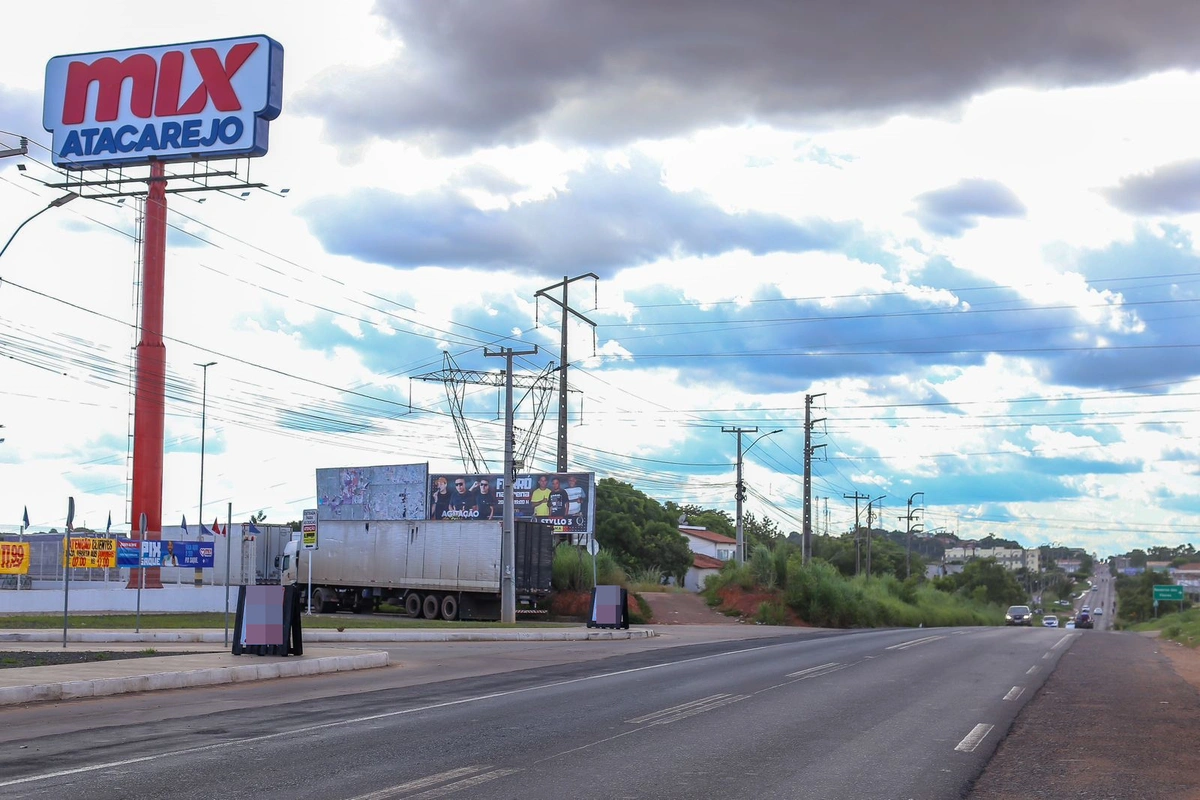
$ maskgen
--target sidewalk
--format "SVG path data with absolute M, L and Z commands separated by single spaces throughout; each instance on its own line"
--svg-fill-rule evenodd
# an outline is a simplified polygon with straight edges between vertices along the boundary
M 580 628 L 550 630 L 367 630 L 317 630 L 304 632 L 304 655 L 288 657 L 234 656 L 224 647 L 224 630 L 180 630 L 128 631 L 68 630 L 66 651 L 84 652 L 99 649 L 92 645 L 107 644 L 106 650 L 142 649 L 143 645 L 154 645 L 156 649 L 186 649 L 188 654 L 0 669 L 0 706 L 251 681 L 382 667 L 390 665 L 388 652 L 328 647 L 309 647 L 315 643 L 538 641 L 578 641 L 646 638 L 656 635 L 651 629 L 611 630 Z M 62 651 L 62 630 L 21 630 L 0 632 L 0 656 L 6 651 Z M 196 648 L 212 652 L 193 653 Z

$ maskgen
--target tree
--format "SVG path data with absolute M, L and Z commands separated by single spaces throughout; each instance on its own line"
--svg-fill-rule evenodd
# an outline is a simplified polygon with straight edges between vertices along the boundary
M 692 563 L 693 557 L 686 538 L 677 530 L 678 517 L 631 485 L 605 477 L 597 485 L 595 530 L 597 540 L 601 546 L 610 551 L 619 564 L 628 571 L 657 567 L 665 575 L 674 576 L 680 583 Z
M 958 592 L 982 601 L 1005 606 L 1023 603 L 1027 596 L 1013 574 L 999 564 L 992 558 L 969 561 L 960 574 L 952 576 Z M 945 582 L 935 582 L 935 586 L 942 588 Z
M 265 511 L 261 510 L 254 514 L 250 515 L 250 521 L 256 524 L 260 524 L 264 522 L 266 518 Z

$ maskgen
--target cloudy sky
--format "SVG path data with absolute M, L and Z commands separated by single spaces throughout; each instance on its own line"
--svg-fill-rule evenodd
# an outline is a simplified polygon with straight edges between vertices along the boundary
M 30 157 L 0 159 L 0 238 L 58 195 L 40 117 L 45 61 L 56 55 L 256 34 L 271 35 L 285 47 L 283 114 L 272 124 L 270 152 L 250 169 L 271 191 L 170 198 L 166 329 L 168 367 L 164 523 L 199 515 L 201 409 L 206 408 L 204 515 L 292 520 L 313 504 L 316 467 L 427 462 L 437 471 L 462 468 L 444 384 L 416 378 L 443 370 L 443 351 L 468 371 L 502 368 L 484 349 L 540 350 L 516 361 L 531 377 L 559 359 L 560 309 L 542 295 L 570 277 L 570 324 L 569 466 L 631 483 L 657 499 L 734 510 L 735 426 L 773 432 L 746 451 L 747 509 L 790 530 L 801 528 L 805 395 L 814 399 L 814 530 L 847 531 L 855 521 L 854 494 L 877 498 L 892 529 L 915 493 L 927 528 L 1085 547 L 1100 554 L 1200 540 L 1200 331 L 1200 255 L 1194 241 L 1200 221 L 1200 5 L 1189 1 L 1062 0 L 1031 9 L 1014 2 L 786 2 L 510 0 L 315 4 L 210 2 L 205 15 L 159 2 L 64 3 L 51 21 L 36 4 L 4 11 L 10 36 L 0 54 L 0 150 L 29 137 Z M 131 422 L 130 374 L 137 292 L 135 205 L 78 200 L 31 221 L 0 260 L 0 424 L 0 522 L 61 527 L 72 495 L 78 523 L 126 529 Z M 465 386 L 469 430 L 494 471 L 502 459 L 496 388 Z M 537 437 L 535 393 L 520 398 L 518 438 L 536 470 L 554 467 L 556 396 Z M 207 403 L 201 404 L 201 363 L 209 361 Z

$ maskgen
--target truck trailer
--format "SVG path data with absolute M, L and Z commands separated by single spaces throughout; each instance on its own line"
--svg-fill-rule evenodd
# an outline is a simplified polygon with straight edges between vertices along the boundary
M 329 614 L 343 609 L 359 613 L 375 611 L 384 603 L 401 608 L 411 617 L 489 620 L 500 619 L 502 522 L 496 521 L 399 520 L 391 521 L 320 521 L 317 550 L 305 550 L 300 540 L 286 543 L 282 564 L 282 582 L 299 584 L 307 602 L 311 558 L 311 599 L 313 610 Z M 518 602 L 531 605 L 550 591 L 553 554 L 553 526 L 517 521 L 514 531 L 516 547 L 516 591 Z

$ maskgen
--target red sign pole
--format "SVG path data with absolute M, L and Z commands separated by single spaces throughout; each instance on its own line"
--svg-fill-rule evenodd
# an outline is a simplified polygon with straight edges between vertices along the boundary
M 133 476 L 131 519 L 139 519 L 139 514 L 146 513 L 146 539 L 161 540 L 163 468 L 165 417 L 165 347 L 163 338 L 166 232 L 166 184 L 163 162 L 155 161 L 150 164 L 149 190 L 145 208 L 145 233 L 143 265 L 140 339 L 136 351 L 135 402 Z M 162 588 L 160 567 L 147 567 L 136 571 L 142 573 L 143 589 Z M 126 588 L 138 589 L 137 576 L 132 572 Z

